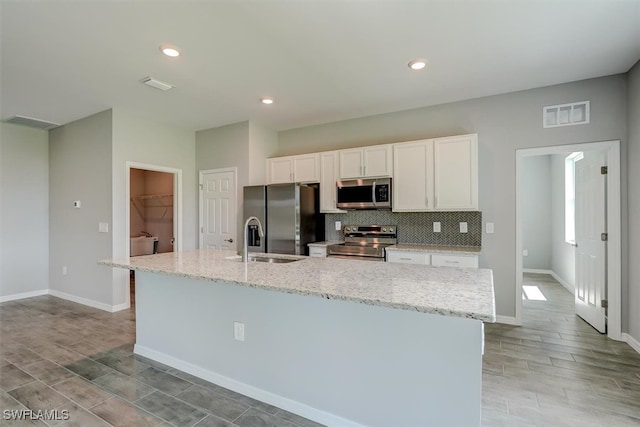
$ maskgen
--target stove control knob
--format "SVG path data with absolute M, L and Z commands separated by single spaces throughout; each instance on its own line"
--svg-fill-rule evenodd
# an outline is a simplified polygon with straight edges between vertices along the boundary
M 382 232 L 387 232 L 387 228 L 382 228 Z
M 345 227 L 345 231 L 350 231 L 350 227 Z
M 390 233 L 393 233 L 394 231 L 393 227 L 390 227 L 389 230 Z

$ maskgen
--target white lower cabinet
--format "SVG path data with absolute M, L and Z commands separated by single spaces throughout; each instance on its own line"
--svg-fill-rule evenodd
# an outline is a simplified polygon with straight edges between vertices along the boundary
M 474 255 L 460 255 L 438 254 L 433 254 L 432 256 L 431 265 L 436 266 L 464 267 L 471 268 L 478 268 L 478 256 Z
M 327 257 L 327 250 L 326 246 L 320 247 L 322 246 L 313 246 L 309 245 L 309 256 L 312 257 Z
M 388 250 L 386 254 L 386 261 L 395 263 L 416 264 L 438 266 L 463 267 L 470 268 L 478 268 L 479 264 L 477 255 L 467 255 L 440 253 L 431 253 L 422 250 L 408 251 L 400 251 Z
M 391 251 L 387 251 L 387 261 L 396 263 L 417 264 L 430 265 L 431 261 L 430 262 L 431 255 L 425 252 Z

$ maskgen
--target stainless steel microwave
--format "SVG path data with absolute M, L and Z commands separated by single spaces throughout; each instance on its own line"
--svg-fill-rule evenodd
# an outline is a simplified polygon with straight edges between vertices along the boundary
M 359 179 L 353 180 L 337 181 L 337 208 L 342 209 L 391 209 L 391 178 L 377 178 L 373 179 Z

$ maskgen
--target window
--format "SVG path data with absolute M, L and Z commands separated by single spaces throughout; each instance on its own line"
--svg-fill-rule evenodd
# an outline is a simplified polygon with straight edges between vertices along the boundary
M 565 158 L 565 241 L 571 244 L 575 244 L 575 164 L 584 157 L 583 152 L 574 152 Z

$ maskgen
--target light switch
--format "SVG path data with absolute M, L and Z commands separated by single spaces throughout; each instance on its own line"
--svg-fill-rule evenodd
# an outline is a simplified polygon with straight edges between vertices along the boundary
M 109 227 L 108 223 L 104 222 L 99 222 L 99 224 L 98 231 L 101 233 L 108 233 L 109 229 Z
M 486 223 L 486 233 L 489 234 L 493 234 L 494 232 L 494 223 L 490 222 Z
M 441 223 L 439 222 L 434 222 L 433 225 L 433 232 L 437 233 L 441 232 Z
M 468 231 L 468 227 L 467 222 L 461 222 L 459 223 L 460 227 L 460 233 L 467 233 Z

